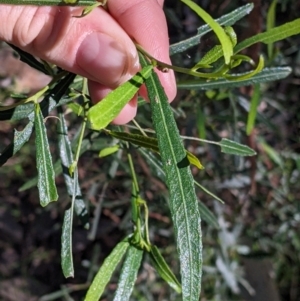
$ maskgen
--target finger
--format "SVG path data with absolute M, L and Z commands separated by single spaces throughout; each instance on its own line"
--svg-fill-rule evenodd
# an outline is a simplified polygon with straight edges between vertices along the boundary
M 157 1 L 161 7 L 163 7 L 164 1 L 165 0 L 157 0 Z
M 63 68 L 74 73 L 79 74 L 108 87 L 113 88 L 126 81 L 138 71 L 139 67 L 138 58 L 134 44 L 118 23 L 104 9 L 95 9 L 89 14 L 83 18 L 73 18 L 81 14 L 82 8 L 72 7 L 49 7 L 17 6 L 1 5 L 0 16 L 1 21 L 0 34 L 0 39 L 9 42 L 26 51 Z
M 169 49 L 169 43 L 167 25 L 164 13 L 161 6 L 162 6 L 163 2 L 162 0 L 130 0 L 132 1 L 108 0 L 108 9 L 111 14 L 130 36 L 154 57 L 166 63 L 170 64 Z M 176 94 L 176 84 L 174 74 L 171 70 L 167 73 L 157 72 L 164 87 L 169 100 L 172 101 Z

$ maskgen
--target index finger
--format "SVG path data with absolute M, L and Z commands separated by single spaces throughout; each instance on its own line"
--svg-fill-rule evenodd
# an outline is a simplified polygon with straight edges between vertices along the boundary
M 162 8 L 163 0 L 132 0 L 128 1 L 118 0 L 108 0 L 108 8 L 110 13 L 129 35 L 148 52 L 154 57 L 161 61 L 169 64 L 171 63 L 169 55 L 169 39 L 166 19 Z M 170 102 L 174 99 L 176 94 L 176 84 L 174 74 L 172 70 L 167 73 L 158 72 L 159 77 Z

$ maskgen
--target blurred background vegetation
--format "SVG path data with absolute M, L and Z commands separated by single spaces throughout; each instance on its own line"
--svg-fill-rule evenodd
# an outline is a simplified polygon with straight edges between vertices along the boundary
M 219 148 L 212 145 L 186 140 L 186 147 L 200 159 L 206 169 L 200 171 L 193 168 L 194 178 L 223 200 L 223 205 L 200 190 L 197 192 L 200 200 L 214 212 L 219 222 L 219 231 L 203 221 L 204 268 L 201 300 L 300 301 L 300 184 L 300 104 L 299 100 L 300 76 L 300 36 L 295 36 L 274 45 L 272 57 L 268 57 L 267 46 L 257 44 L 246 51 L 257 62 L 259 54 L 263 53 L 269 66 L 291 66 L 293 70 L 290 76 L 284 80 L 260 85 L 260 97 L 256 125 L 250 135 L 246 135 L 246 119 L 254 89 L 250 86 L 229 90 L 199 91 L 179 90 L 177 98 L 172 104 L 179 128 L 182 135 L 218 141 L 225 137 L 250 146 L 257 151 L 257 156 L 245 158 L 221 154 Z M 60 266 L 60 237 L 64 211 L 69 204 L 69 200 L 62 176 L 58 176 L 59 201 L 44 208 L 40 207 L 36 186 L 26 190 L 23 185 L 36 176 L 34 137 L 12 158 L 0 170 L 0 300 L 8 301 L 23 300 L 81 300 L 93 275 L 115 244 L 129 232 L 132 226 L 130 218 L 131 179 L 125 154 L 120 153 L 106 158 L 98 158 L 99 150 L 114 143 L 107 135 L 101 135 L 89 143 L 79 162 L 79 178 L 90 212 L 91 229 L 87 231 L 75 219 L 74 232 L 74 255 L 75 279 L 64 279 Z M 178 274 L 178 266 L 171 222 L 167 205 L 168 196 L 166 187 L 159 174 L 155 173 L 146 157 L 131 148 L 143 196 L 147 201 L 150 211 L 150 232 L 152 242 L 159 246 L 168 262 Z M 12 50 L 6 44 L 1 44 L 0 61 L 0 101 L 9 101 L 10 92 L 34 93 L 49 80 L 14 58 Z M 177 300 L 178 296 L 159 278 L 145 257 L 131 300 Z M 188 8 L 178 1 L 166 0 L 165 11 L 169 21 L 170 41 L 174 43 L 193 35 L 202 23 Z M 266 29 L 266 17 L 271 1 L 254 0 L 254 11 L 234 26 L 239 41 Z M 190 67 L 217 42 L 212 33 L 201 38 L 200 44 L 187 52 L 173 57 L 173 64 Z M 278 0 L 276 11 L 276 26 L 300 17 L 300 2 L 296 0 Z M 248 2 L 245 1 L 200 1 L 196 1 L 215 18 L 219 17 Z M 0 122 L 0 152 L 11 142 L 14 128 L 20 129 L 25 125 L 21 122 L 16 123 Z M 56 119 L 48 118 L 47 126 L 54 162 L 57 157 L 56 150 Z M 142 105 L 135 120 L 144 127 L 151 127 L 149 105 Z M 71 139 L 78 131 L 80 122 L 74 114 L 68 114 Z M 110 284 L 104 300 L 112 300 L 116 284 Z M 113 283 L 118 283 L 116 273 Z M 186 78 L 178 74 L 178 80 Z

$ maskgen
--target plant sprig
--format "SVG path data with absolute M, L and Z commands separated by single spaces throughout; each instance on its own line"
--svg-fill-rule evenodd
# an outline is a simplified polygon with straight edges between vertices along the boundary
M 23 131 L 15 131 L 14 141 L 0 156 L 1 165 L 18 151 L 29 139 L 34 129 L 36 134 L 37 163 L 38 175 L 36 179 L 41 205 L 45 206 L 58 199 L 55 177 L 57 173 L 63 172 L 68 192 L 71 197 L 70 206 L 65 212 L 62 234 L 62 269 L 66 278 L 74 275 L 72 247 L 73 212 L 77 213 L 85 227 L 88 227 L 89 214 L 80 190 L 77 165 L 85 143 L 92 143 L 88 140 L 105 133 L 117 140 L 117 144 L 107 148 L 103 147 L 100 152 L 101 157 L 118 153 L 125 144 L 128 153 L 127 157 L 132 183 L 131 211 L 133 228 L 131 233 L 123 241 L 119 242 L 103 263 L 95 277 L 87 293 L 85 301 L 99 300 L 118 265 L 124 260 L 117 289 L 114 300 L 129 300 L 144 253 L 148 253 L 157 272 L 186 301 L 198 301 L 201 289 L 202 257 L 202 248 L 201 219 L 205 220 L 215 228 L 219 228 L 218 220 L 207 206 L 199 201 L 195 189 L 195 184 L 215 199 L 221 200 L 199 183 L 194 180 L 190 168 L 190 162 L 202 169 L 200 160 L 184 149 L 183 140 L 190 139 L 211 144 L 218 145 L 223 153 L 242 156 L 252 156 L 257 153 L 249 147 L 225 138 L 218 142 L 183 136 L 179 132 L 166 96 L 156 74 L 152 69 L 157 68 L 159 72 L 168 72 L 169 69 L 198 78 L 197 80 L 179 83 L 178 88 L 205 89 L 230 88 L 247 84 L 251 84 L 285 77 L 291 72 L 291 68 L 282 68 L 264 69 L 264 60 L 262 55 L 252 71 L 235 74 L 233 69 L 244 63 L 255 65 L 251 58 L 239 52 L 259 41 L 269 45 L 269 53 L 272 54 L 271 46 L 277 41 L 300 33 L 299 19 L 277 27 L 271 17 L 268 30 L 238 43 L 232 24 L 251 10 L 251 5 L 244 6 L 237 12 L 238 16 L 228 15 L 219 22 L 214 19 L 200 7 L 190 0 L 181 0 L 196 12 L 206 23 L 201 33 L 212 30 L 220 41 L 190 69 L 167 64 L 155 58 L 138 44 L 136 46 L 141 55 L 140 60 L 144 68 L 127 82 L 121 85 L 96 104 L 92 105 L 87 91 L 86 78 L 80 83 L 74 81 L 75 75 L 53 68 L 46 62 L 41 62 L 26 53 L 19 51 L 22 60 L 38 70 L 53 77 L 52 82 L 32 96 L 26 97 L 16 104 L 0 107 L 0 120 L 11 120 L 30 119 Z M 150 242 L 149 225 L 149 211 L 146 199 L 142 198 L 129 143 L 139 146 L 139 150 L 156 169 L 169 188 L 169 196 L 168 203 L 173 223 L 180 265 L 181 281 L 178 281 L 157 247 Z M 146 130 L 137 125 L 142 135 L 110 130 L 110 124 L 122 109 L 139 90 L 144 83 L 148 88 L 155 137 L 147 137 Z M 104 6 L 106 1 L 101 2 L 92 0 L 16 0 L 0 0 L 0 4 L 33 5 L 84 6 L 81 18 L 100 5 Z M 48 115 L 54 107 L 58 107 L 60 159 L 53 165 L 45 122 Z M 71 111 L 82 117 L 78 140 L 73 147 L 67 137 L 67 129 L 62 105 L 67 103 Z M 247 134 L 251 132 L 255 124 L 256 110 L 259 99 L 259 87 L 257 86 L 252 100 L 247 127 Z M 183 41 L 180 49 L 187 49 L 195 42 Z M 83 105 L 78 102 L 79 97 L 84 100 Z M 213 72 L 202 72 L 204 68 Z M 81 92 L 77 89 L 82 83 Z M 72 91 L 68 88 L 72 84 Z

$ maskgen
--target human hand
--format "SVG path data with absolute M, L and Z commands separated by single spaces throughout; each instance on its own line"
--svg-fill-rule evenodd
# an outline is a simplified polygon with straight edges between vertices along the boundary
M 137 51 L 131 38 L 139 44 L 154 57 L 166 63 L 170 63 L 168 34 L 166 22 L 162 7 L 164 0 L 107 0 L 108 12 L 101 8 L 97 8 L 83 18 L 73 18 L 81 14 L 83 8 L 77 7 L 45 7 L 0 5 L 0 19 L 3 23 L 0 27 L 0 39 L 10 43 L 32 54 L 71 72 L 87 77 L 89 81 L 89 89 L 93 102 L 101 99 L 110 91 L 133 76 L 140 68 Z M 158 73 L 161 82 L 170 101 L 174 99 L 176 92 L 176 86 L 174 74 L 171 69 L 168 73 Z M 124 108 L 118 117 L 113 121 L 117 124 L 123 124 L 131 120 L 136 115 L 137 105 L 137 100 L 135 96 Z

